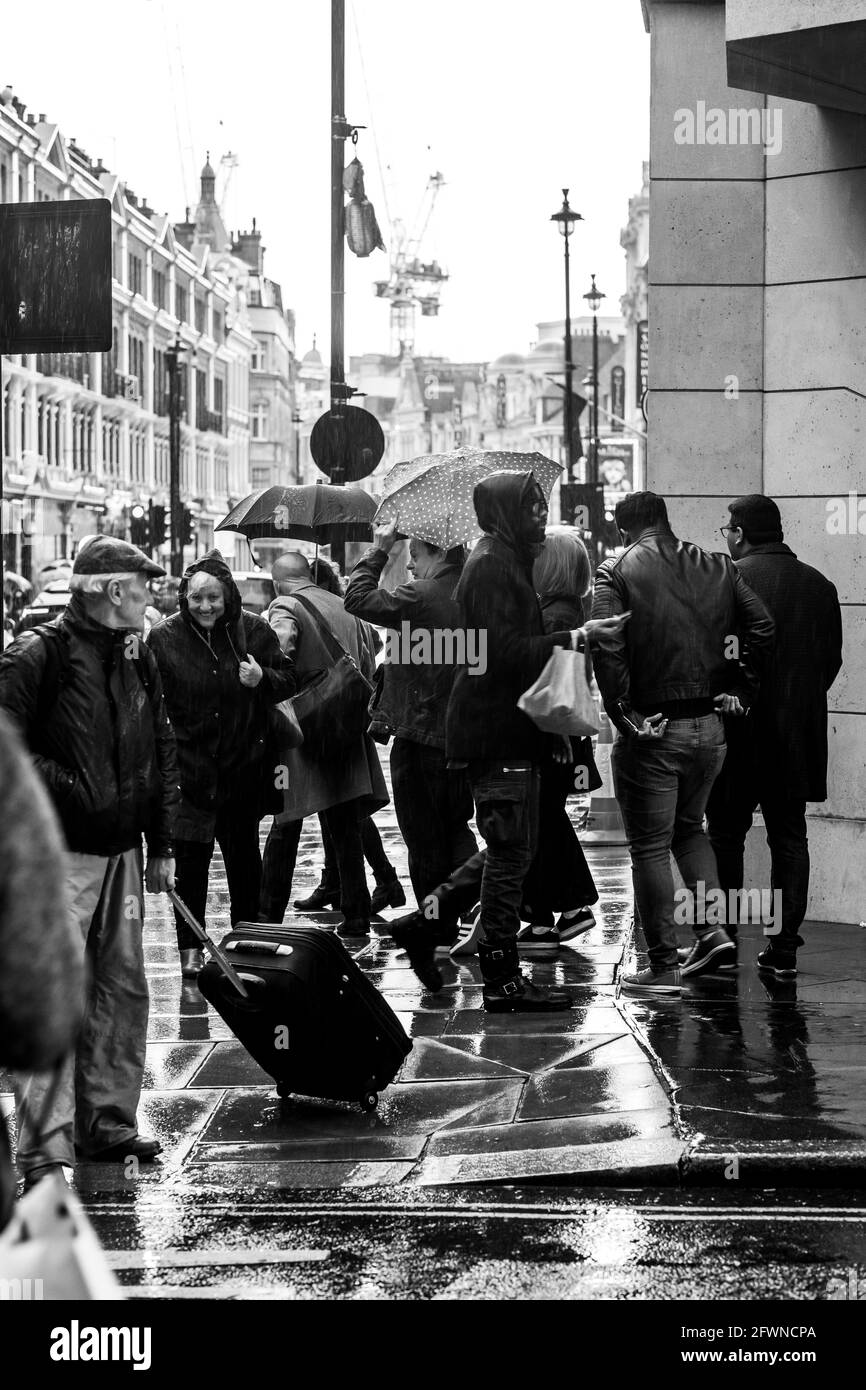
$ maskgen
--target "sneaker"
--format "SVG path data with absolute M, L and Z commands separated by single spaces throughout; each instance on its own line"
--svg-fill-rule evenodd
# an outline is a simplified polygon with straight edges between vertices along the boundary
M 726 952 L 717 963 L 716 968 L 720 971 L 728 972 L 738 970 L 738 949 L 737 942 L 733 941 L 734 948 L 733 955 Z M 693 946 L 678 948 L 678 957 L 680 965 L 683 965 L 689 958 L 693 950 Z
M 736 949 L 734 944 L 722 928 L 715 928 L 704 933 L 697 938 L 686 959 L 681 965 L 681 972 L 683 977 L 718 969 L 721 964 L 720 957 L 729 962 Z
M 523 927 L 518 931 L 517 938 L 518 949 L 522 955 L 540 957 L 548 957 L 558 954 L 560 947 L 560 938 L 555 928 L 533 928 L 531 924 Z
M 573 914 L 562 914 L 559 919 L 556 928 L 560 942 L 565 942 L 591 929 L 596 922 L 595 915 L 589 907 L 583 907 Z
M 476 954 L 479 943 L 486 938 L 479 914 L 471 922 L 461 922 L 456 940 L 450 949 L 450 955 L 453 957 Z
M 796 951 L 783 952 L 771 946 L 757 955 L 757 964 L 759 972 L 770 974 L 779 979 L 794 979 L 797 975 Z
M 643 994 L 678 995 L 682 993 L 681 973 L 678 967 L 655 975 L 651 968 L 646 968 L 633 974 L 620 976 L 621 990 L 626 993 Z

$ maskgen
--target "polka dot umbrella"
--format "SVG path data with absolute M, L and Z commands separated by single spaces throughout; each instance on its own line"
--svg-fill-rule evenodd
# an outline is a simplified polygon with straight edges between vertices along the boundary
M 472 497 L 476 484 L 496 472 L 532 472 L 548 499 L 563 466 L 536 452 L 526 453 L 476 450 L 466 448 L 443 454 L 423 456 L 394 466 L 385 477 L 383 496 L 373 522 L 378 525 L 396 524 L 399 531 L 442 548 L 474 544 L 482 534 L 475 515 Z

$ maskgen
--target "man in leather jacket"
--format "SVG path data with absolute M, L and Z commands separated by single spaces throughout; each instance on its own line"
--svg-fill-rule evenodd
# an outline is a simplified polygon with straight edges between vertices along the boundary
M 86 946 L 89 977 L 83 1024 L 74 1056 L 70 1053 L 56 1078 L 40 1074 L 18 1079 L 18 1165 L 29 1185 L 54 1167 L 73 1166 L 75 1153 L 101 1162 L 152 1161 L 162 1145 L 138 1133 L 137 1114 L 143 1075 L 149 1003 L 142 946 L 144 916 L 142 834 L 148 845 L 147 889 L 158 893 L 174 886 L 173 821 L 180 796 L 174 736 L 166 714 L 158 668 L 141 635 L 148 598 L 147 577 L 165 572 L 132 544 L 101 536 L 80 550 L 72 570 L 70 603 L 54 624 L 22 634 L 0 658 L 0 704 L 17 724 L 54 803 L 66 841 L 65 871 L 68 909 Z
M 632 861 L 636 914 L 647 941 L 650 968 L 622 978 L 622 989 L 635 993 L 678 994 L 682 977 L 721 967 L 733 954 L 733 944 L 721 925 L 691 913 L 696 940 L 683 961 L 678 955 L 670 851 L 675 855 L 693 906 L 719 887 L 715 857 L 702 827 L 708 796 L 726 755 L 722 713 L 746 715 L 762 655 L 770 653 L 774 635 L 774 621 L 727 556 L 709 552 L 672 534 L 663 498 L 643 491 L 618 502 L 614 516 L 626 549 L 600 566 L 596 576 L 592 618 L 607 618 L 629 610 L 632 617 L 615 646 L 598 651 L 594 668 L 607 713 L 620 732 L 612 753 L 614 783 L 627 834 Z

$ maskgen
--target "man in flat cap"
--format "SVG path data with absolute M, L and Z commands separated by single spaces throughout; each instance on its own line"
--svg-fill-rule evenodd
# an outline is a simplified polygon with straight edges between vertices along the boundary
M 148 594 L 147 579 L 166 572 L 133 545 L 100 535 L 80 549 L 72 569 L 70 602 L 58 620 L 22 634 L 0 658 L 0 706 L 16 721 L 53 801 L 66 841 L 67 908 L 79 929 L 88 966 L 84 1016 L 76 1050 L 57 1075 L 20 1077 L 16 1089 L 19 1168 L 29 1186 L 53 1169 L 72 1167 L 75 1155 L 98 1162 L 152 1161 L 162 1146 L 138 1132 L 137 1113 L 143 1075 L 149 1000 L 144 968 L 142 933 L 144 917 L 142 834 L 148 843 L 147 890 L 161 893 L 174 885 L 172 826 L 180 795 L 174 736 L 166 714 L 158 668 L 141 635 Z

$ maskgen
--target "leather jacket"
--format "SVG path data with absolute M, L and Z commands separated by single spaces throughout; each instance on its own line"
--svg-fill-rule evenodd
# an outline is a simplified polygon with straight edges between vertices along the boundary
M 0 658 L 0 704 L 15 720 L 50 793 L 70 851 L 109 857 L 140 845 L 143 832 L 151 855 L 170 856 L 180 794 L 175 739 L 168 720 L 159 671 L 140 635 L 104 627 L 91 619 L 79 597 L 74 594 L 63 614 L 52 624 L 68 646 L 68 668 L 44 719 L 39 716 L 40 688 L 48 660 L 46 640 L 37 633 L 23 633 Z M 134 650 L 136 660 L 125 659 Z
M 746 709 L 756 689 L 763 658 L 771 652 L 776 627 L 764 604 L 746 583 L 729 557 L 680 540 L 665 528 L 649 528 L 618 556 L 605 560 L 597 571 L 591 617 L 598 620 L 629 610 L 631 617 L 615 649 L 594 649 L 594 669 L 607 712 L 621 732 L 629 732 L 623 718 L 636 710 L 641 718 L 659 712 L 673 718 L 712 712 L 712 698 L 721 693 L 737 694 Z

